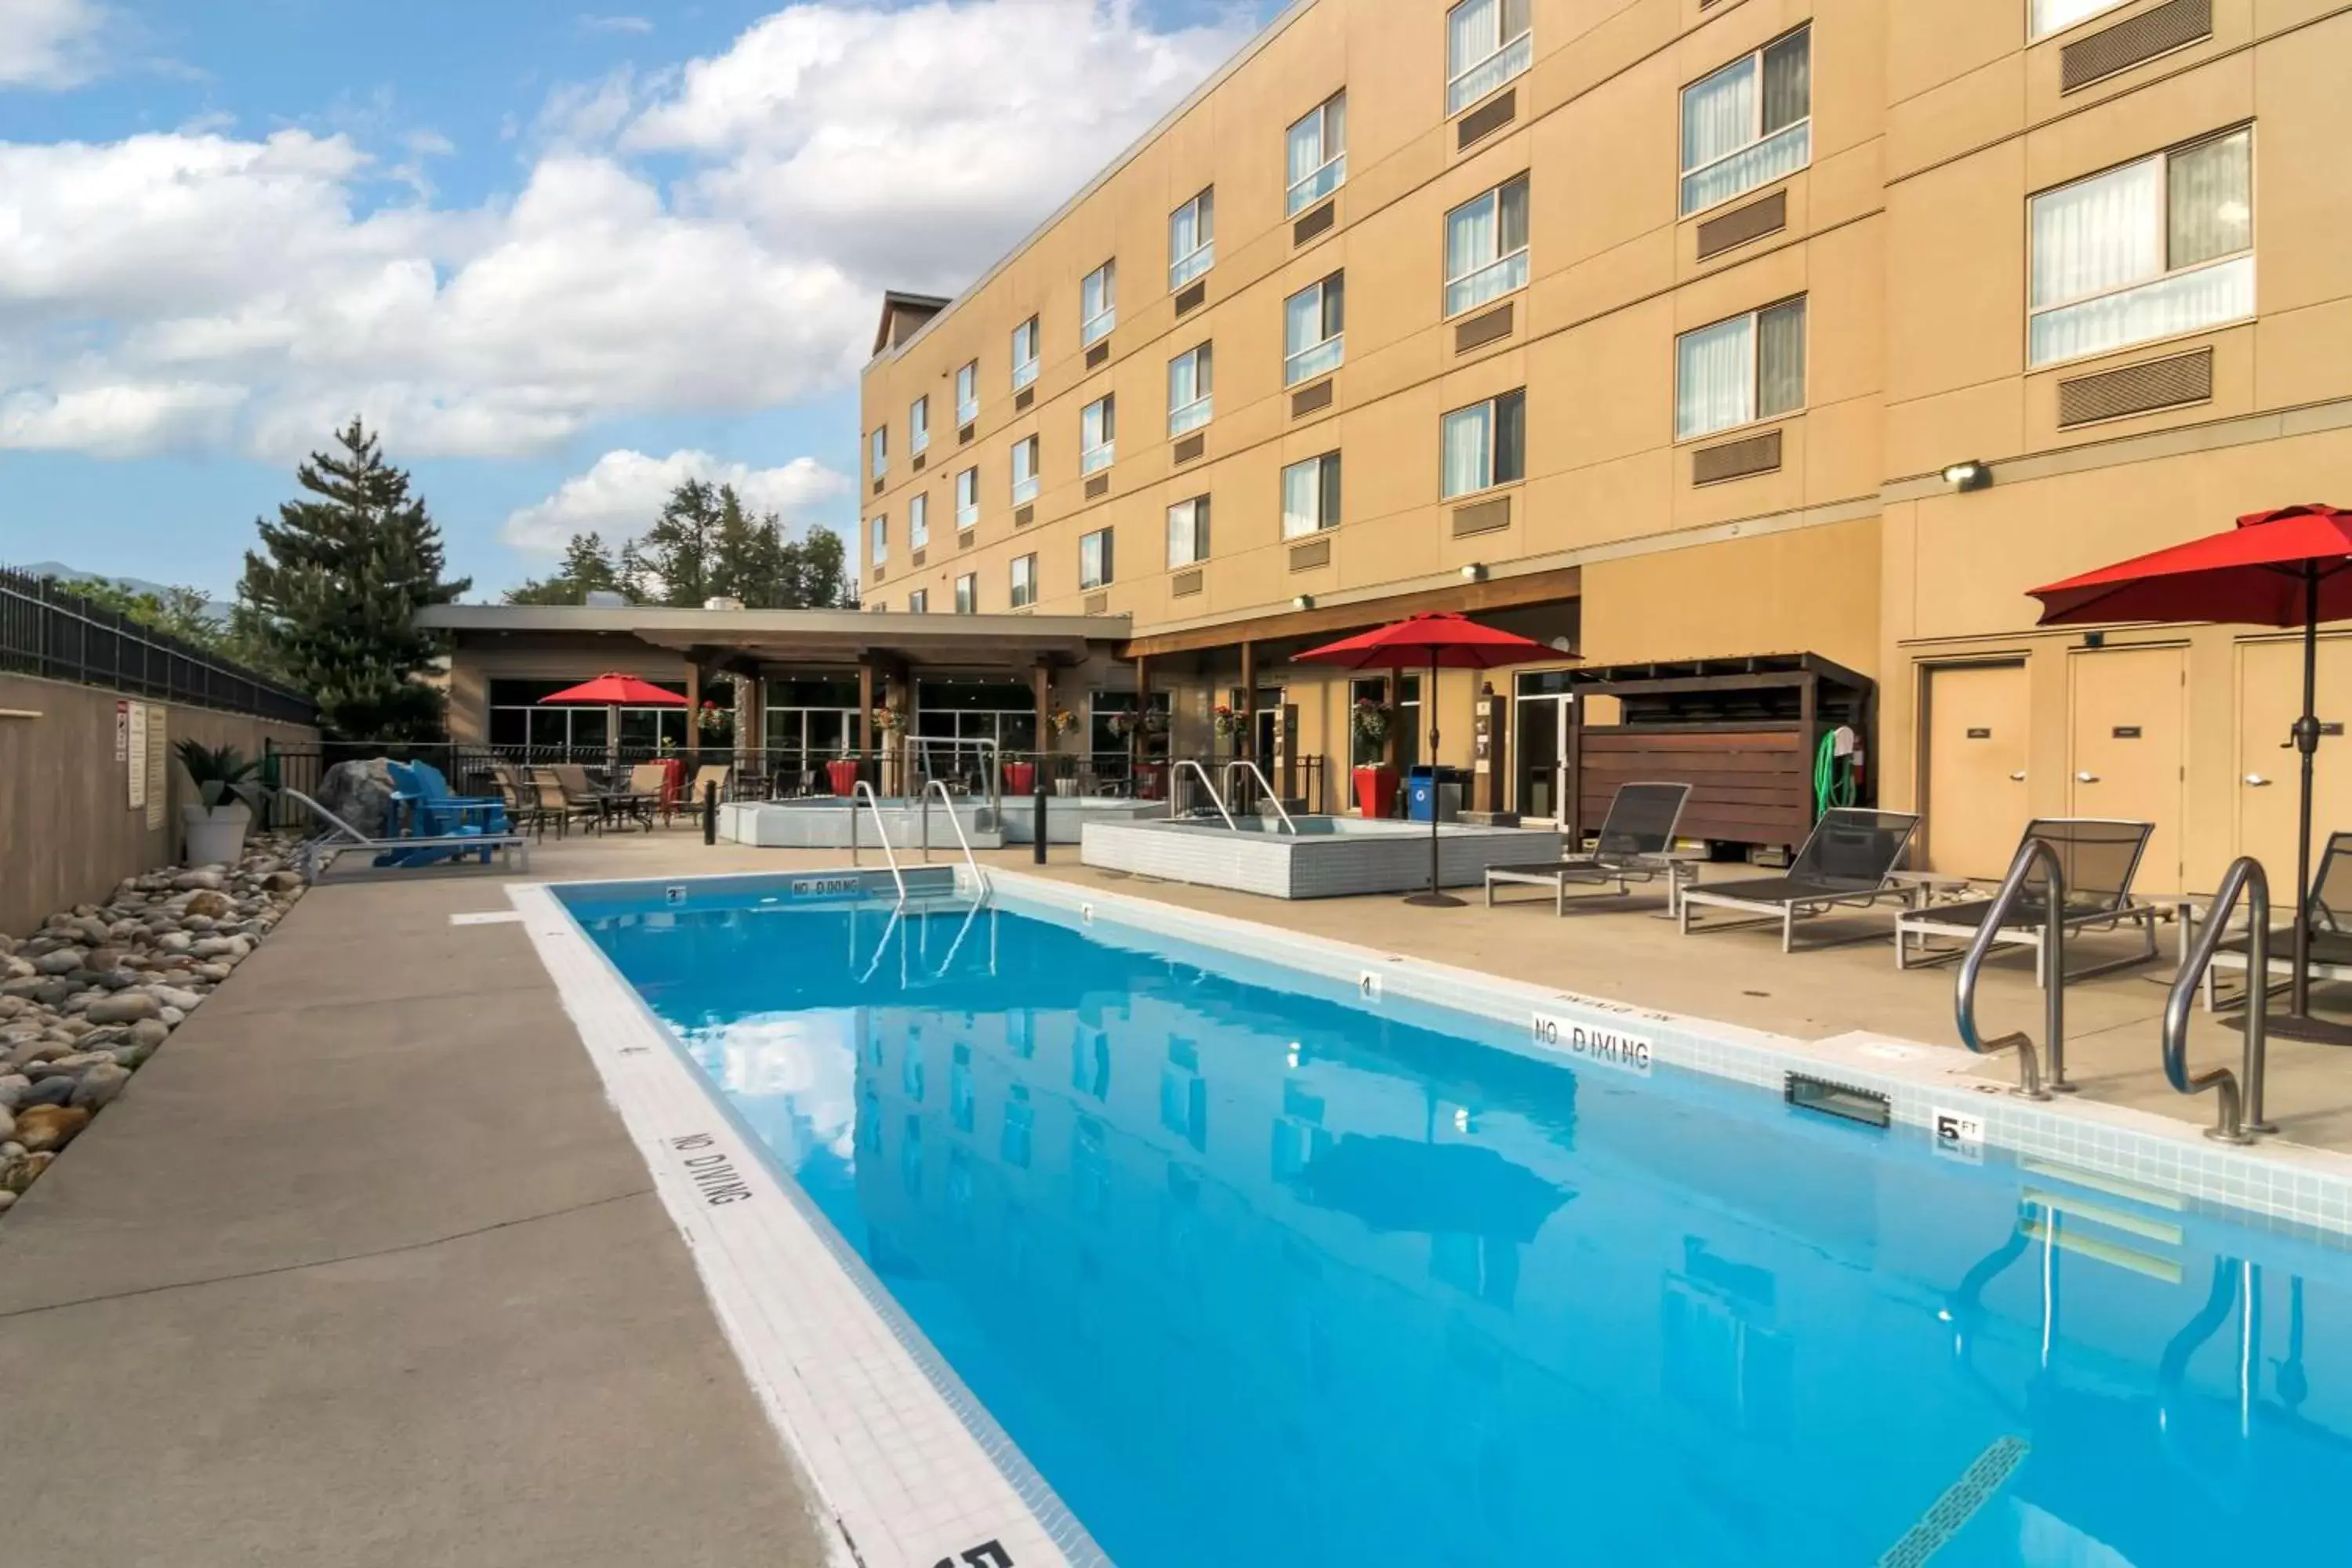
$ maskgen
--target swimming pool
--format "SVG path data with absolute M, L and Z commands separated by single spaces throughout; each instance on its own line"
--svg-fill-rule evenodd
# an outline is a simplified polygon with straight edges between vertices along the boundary
M 2319 1226 L 2250 1217 L 2177 1190 L 2176 1169 L 2097 1122 L 2028 1153 L 1930 1138 L 1904 1108 L 1885 1130 L 1823 1119 L 1684 1058 L 1778 1050 L 1781 1041 L 1579 998 L 1557 998 L 1556 1035 L 1407 994 L 1406 971 L 1273 963 L 1279 932 L 1239 953 L 1209 923 L 1003 879 L 992 908 L 947 899 L 899 910 L 865 896 L 871 879 L 801 877 L 563 890 L 577 924 L 667 1027 L 726 1118 L 829 1237 L 1063 1551 L 1139 1568 L 1265 1563 L 2140 1564 L 2341 1558 L 2340 1487 L 2352 1479 L 2352 1295 L 2336 1184 L 2316 1180 Z M 705 1163 L 682 1178 L 728 1215 L 751 1173 Z

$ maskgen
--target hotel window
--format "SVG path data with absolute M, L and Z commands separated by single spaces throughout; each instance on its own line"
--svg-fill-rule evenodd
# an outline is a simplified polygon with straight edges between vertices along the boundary
M 1801 297 L 1682 334 L 1676 342 L 1676 440 L 1685 439 L 1795 411 L 1805 402 L 1805 299 Z
M 1285 539 L 1302 536 L 1337 526 L 1339 520 L 1340 456 L 1336 451 L 1285 467 L 1281 474 L 1282 532 Z
M 2030 363 L 2035 367 L 2248 318 L 2254 310 L 2254 262 L 2252 222 L 2251 128 L 2242 128 L 2038 195 L 2031 200 Z
M 928 590 L 916 590 L 910 593 L 908 602 L 908 613 L 919 615 L 928 613 Z
M 1036 555 L 1033 553 L 1015 558 L 1010 565 L 1010 605 L 1015 609 L 1034 605 L 1036 595 Z
M 1169 362 L 1169 434 L 1172 438 L 1204 425 L 1212 416 L 1212 345 L 1205 342 Z
M 1336 273 L 1287 298 L 1285 306 L 1285 385 L 1291 385 L 1337 368 L 1343 361 L 1344 299 L 1343 274 Z
M 1532 59 L 1529 0 L 1465 0 L 1449 10 L 1447 21 L 1448 80 L 1447 113 L 1451 117 L 1528 69 Z
M 1168 565 L 1172 569 L 1196 563 L 1206 559 L 1209 553 L 1210 500 L 1206 495 L 1175 504 L 1168 509 L 1167 519 Z
M 1326 100 L 1287 130 L 1286 144 L 1286 216 L 1292 216 L 1326 196 L 1344 183 L 1346 175 L 1346 96 L 1343 90 Z
M 1523 388 L 1444 415 L 1442 421 L 1443 497 L 1449 499 L 1523 479 L 1525 457 L 1524 392 Z
M 2064 30 L 2087 18 L 2126 4 L 2128 0 L 2030 0 L 2030 38 L 2037 40 Z
M 953 613 L 960 616 L 976 615 L 977 573 L 959 574 L 955 581 Z
M 1115 428 L 1115 395 L 1107 395 L 1083 407 L 1081 417 L 1081 474 L 1090 474 L 1110 465 L 1114 459 Z
M 1108 261 L 1086 276 L 1082 283 L 1081 346 L 1090 346 L 1114 330 L 1116 319 L 1115 261 Z
M 928 494 L 919 492 L 909 498 L 908 543 L 911 552 L 926 549 L 928 542 Z
M 1171 214 L 1169 222 L 1169 288 L 1174 290 L 1211 268 L 1214 262 L 1213 189 L 1203 191 Z
M 887 470 L 887 426 L 877 426 L 872 431 L 870 440 L 870 464 L 871 477 L 877 479 L 883 478 Z
M 1012 388 L 1016 391 L 1032 384 L 1038 374 L 1040 340 L 1038 317 L 1033 316 L 1015 328 L 1012 335 Z
M 909 456 L 920 454 L 927 450 L 929 443 L 928 415 L 928 395 L 915 399 L 909 408 Z
M 976 466 L 961 470 L 955 479 L 956 526 L 959 532 L 976 527 L 980 513 L 978 469 Z
M 1449 212 L 1445 221 L 1446 279 L 1444 312 L 1450 317 L 1526 286 L 1528 279 L 1528 180 L 1524 174 Z
M 887 561 L 888 556 L 887 519 L 886 513 L 870 520 L 871 548 L 872 559 L 877 564 Z
M 1039 491 L 1038 461 L 1039 451 L 1038 437 L 1032 436 L 1014 445 L 1012 450 L 1012 501 L 1016 505 L 1034 501 Z
M 1802 28 L 1682 89 L 1681 213 L 1685 216 L 1732 198 L 1805 167 L 1810 160 L 1810 86 L 1809 28 Z
M 976 419 L 980 405 L 977 394 L 977 377 L 978 361 L 974 360 L 957 369 L 955 382 L 956 416 L 958 425 L 969 425 Z
M 1107 527 L 1082 535 L 1079 541 L 1079 585 L 1082 590 L 1099 589 L 1114 581 L 1113 539 L 1112 530 Z

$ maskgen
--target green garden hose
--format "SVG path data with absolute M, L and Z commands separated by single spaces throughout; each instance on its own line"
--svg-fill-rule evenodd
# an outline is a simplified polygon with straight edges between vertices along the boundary
M 1836 731 L 1822 733 L 1817 752 L 1814 776 L 1816 816 L 1832 808 L 1854 805 L 1858 796 L 1852 754 L 1839 755 L 1835 750 Z

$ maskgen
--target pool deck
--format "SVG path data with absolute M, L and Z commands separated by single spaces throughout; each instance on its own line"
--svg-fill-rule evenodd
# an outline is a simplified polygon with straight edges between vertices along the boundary
M 0 1544 L 51 1543 L 78 1561 L 111 1565 L 750 1564 L 810 1568 L 841 1560 L 723 1340 L 692 1265 L 520 925 L 450 926 L 452 914 L 506 910 L 505 883 L 839 866 L 841 851 L 708 847 L 684 829 L 546 843 L 527 879 L 476 871 L 334 881 L 314 889 L 0 1225 L 0 1425 L 15 1479 Z M 1548 896 L 1497 909 L 1407 909 L 1391 896 L 1286 902 L 1089 870 L 1063 846 L 1038 869 L 1025 848 L 982 855 L 982 862 L 1559 987 L 1813 1039 L 1856 1031 L 1951 1044 L 1951 968 L 1897 973 L 1888 941 L 1783 955 L 1764 932 L 1678 935 L 1648 898 L 1554 916 Z M 2071 986 L 2069 1071 L 2088 1096 L 2202 1122 L 2212 1111 L 2163 1084 L 2155 1041 L 2173 938 L 2159 963 Z M 2272 1048 L 2270 1104 L 2289 1140 L 2352 1152 L 2352 1057 L 2283 1040 Z M 1984 991 L 1989 1027 L 2040 1026 L 2028 957 L 1998 960 Z M 2199 1063 L 2232 1058 L 2238 1038 L 2198 1015 Z M 1881 914 L 1811 927 L 1818 937 L 1891 929 Z

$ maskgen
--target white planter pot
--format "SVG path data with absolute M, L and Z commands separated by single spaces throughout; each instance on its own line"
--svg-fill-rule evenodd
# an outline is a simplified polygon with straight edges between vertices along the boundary
M 250 808 L 237 801 L 209 809 L 195 804 L 184 805 L 183 814 L 186 845 L 186 860 L 190 865 L 235 864 L 241 857 L 251 817 Z

